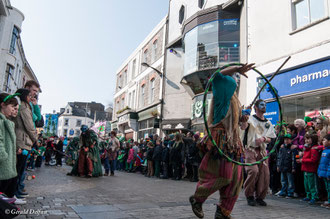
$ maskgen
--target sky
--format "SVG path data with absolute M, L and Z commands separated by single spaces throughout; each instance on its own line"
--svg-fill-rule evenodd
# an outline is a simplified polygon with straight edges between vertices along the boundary
M 25 17 L 22 26 L 21 36 L 26 57 L 38 79 L 41 86 L 42 92 L 39 96 L 39 102 L 42 106 L 42 113 L 51 113 L 65 107 L 68 102 L 77 101 L 89 102 L 93 101 L 102 103 L 106 107 L 113 102 L 117 71 L 121 65 L 161 20 L 166 16 L 168 9 L 168 0 L 45 0 L 11 0 L 11 5 L 21 11 Z

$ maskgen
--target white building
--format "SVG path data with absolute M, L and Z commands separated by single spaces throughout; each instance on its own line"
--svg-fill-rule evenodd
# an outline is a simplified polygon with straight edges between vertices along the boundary
M 66 136 L 71 138 L 72 137 L 79 137 L 80 135 L 80 129 L 82 125 L 86 125 L 90 127 L 94 124 L 94 120 L 92 116 L 88 113 L 86 109 L 81 108 L 72 103 L 68 103 L 61 114 L 58 119 L 58 127 L 57 131 L 58 135 L 62 137 Z
M 312 117 L 318 116 L 320 111 L 330 116 L 330 24 L 329 16 L 330 14 L 330 0 L 303 0 L 273 1 L 267 0 L 265 1 L 245 1 L 245 8 L 248 8 L 246 23 L 243 25 L 248 27 L 247 39 L 248 43 L 244 46 L 247 51 L 247 62 L 252 62 L 257 64 L 257 68 L 265 74 L 274 73 L 287 57 L 292 56 L 280 73 L 271 82 L 275 87 L 281 97 L 282 107 L 285 121 L 290 122 L 298 118 L 303 118 L 308 115 Z M 262 92 L 260 96 L 268 102 L 267 106 L 268 118 L 275 122 L 278 120 L 279 113 L 277 105 L 274 101 L 274 97 L 268 92 Z M 250 73 L 248 81 L 246 103 L 250 103 L 256 94 L 256 83 L 257 79 L 256 74 Z
M 9 0 L 1 0 L 0 3 L 0 85 L 1 91 L 11 93 L 15 92 L 19 88 L 23 87 L 26 81 L 31 80 L 38 81 L 25 56 L 22 43 L 20 36 L 21 28 L 24 17 L 23 13 L 16 8 L 12 7 Z
M 167 17 L 165 17 L 149 34 L 145 39 L 127 59 L 121 66 L 116 73 L 117 76 L 116 89 L 114 97 L 114 103 L 112 123 L 112 129 L 117 131 L 126 137 L 126 139 L 135 138 L 133 139 L 141 138 L 154 133 L 159 133 L 159 121 L 161 118 L 161 110 L 163 95 L 162 96 L 163 86 L 163 79 L 162 74 L 164 71 L 164 60 L 166 25 Z M 145 63 L 151 67 L 142 66 L 141 63 Z

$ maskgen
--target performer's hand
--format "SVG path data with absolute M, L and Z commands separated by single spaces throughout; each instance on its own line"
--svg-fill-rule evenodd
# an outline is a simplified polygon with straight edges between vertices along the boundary
M 88 147 L 85 147 L 84 150 L 86 152 L 88 152 Z
M 277 168 L 277 172 L 280 172 L 280 170 L 278 166 Z
M 257 138 L 255 141 L 257 146 L 261 145 L 264 141 L 264 137 L 260 137 L 262 138 Z
M 21 148 L 19 148 L 17 152 L 17 153 L 19 156 L 22 152 Z
M 247 64 L 247 63 L 237 69 L 237 72 L 242 75 L 246 77 L 247 79 L 248 77 L 245 73 L 254 68 L 254 64 L 256 63 Z

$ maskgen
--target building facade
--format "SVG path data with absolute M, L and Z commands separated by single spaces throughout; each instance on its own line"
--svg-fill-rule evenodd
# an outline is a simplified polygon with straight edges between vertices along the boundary
M 244 40 L 241 29 L 242 9 L 242 1 L 214 0 L 205 1 L 203 0 L 194 1 L 184 0 L 170 0 L 168 38 L 166 58 L 166 77 L 178 84 L 179 90 L 167 84 L 165 88 L 165 117 L 162 124 L 164 130 L 168 130 L 171 132 L 181 130 L 188 130 L 204 132 L 204 124 L 202 112 L 203 101 L 203 95 L 209 76 L 220 67 L 228 63 L 241 62 L 245 53 L 241 51 L 241 41 Z M 209 108 L 212 96 L 210 93 L 207 97 L 207 105 L 206 107 L 207 113 Z
M 25 56 L 21 38 L 20 36 L 22 23 L 24 19 L 23 13 L 16 8 L 12 7 L 9 0 L 0 0 L 0 49 L 0 87 L 1 91 L 9 93 L 13 93 L 19 88 L 23 87 L 26 81 L 31 80 L 38 81 Z
M 115 95 L 114 96 L 114 104 L 112 122 L 112 129 L 116 131 L 127 138 L 127 139 L 132 138 L 136 139 L 145 137 L 153 133 L 159 133 L 159 122 L 161 114 L 163 84 L 164 58 L 165 38 L 167 17 L 165 17 L 151 32 L 122 65 L 116 73 L 117 78 Z
M 69 102 L 65 108 L 62 108 L 58 117 L 57 134 L 62 137 L 66 136 L 70 138 L 75 137 L 79 137 L 81 132 L 80 133 L 80 129 L 82 125 L 86 125 L 91 128 L 96 122 L 101 121 L 106 121 L 106 112 L 104 112 L 104 105 L 100 103 L 93 102 L 87 103 L 89 102 Z
M 330 116 L 330 57 L 329 53 L 330 45 L 330 22 L 329 18 L 330 12 L 330 0 L 320 0 L 316 1 L 308 0 L 292 0 L 288 1 L 247 1 L 248 12 L 247 21 L 248 30 L 247 61 L 256 63 L 259 70 L 270 77 L 289 55 L 291 58 L 280 72 L 271 82 L 277 90 L 281 100 L 283 116 L 284 120 L 291 123 L 296 119 L 306 116 L 315 117 L 320 115 L 320 111 L 329 116 Z M 278 105 L 275 101 L 273 94 L 265 89 L 259 96 L 267 101 L 267 116 L 274 124 L 278 121 L 279 113 Z M 250 75 L 248 82 L 249 86 L 255 84 L 253 87 L 261 86 L 265 82 L 254 75 Z M 256 89 L 249 89 L 254 92 L 247 92 L 247 101 L 250 102 L 255 95 Z M 272 14 L 277 16 L 268 16 Z

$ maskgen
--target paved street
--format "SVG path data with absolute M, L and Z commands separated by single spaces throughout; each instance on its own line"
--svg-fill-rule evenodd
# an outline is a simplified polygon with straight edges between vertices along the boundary
M 86 219 L 111 218 L 146 218 L 150 219 L 173 218 L 198 218 L 192 213 L 188 198 L 194 191 L 195 183 L 184 181 L 163 180 L 152 178 L 146 178 L 140 174 L 119 172 L 113 177 L 103 177 L 90 179 L 66 176 L 71 167 L 48 167 L 42 166 L 42 168 L 34 172 L 37 179 L 26 181 L 26 187 L 31 196 L 27 198 L 28 204 L 23 206 L 21 210 L 33 211 L 29 209 L 42 211 L 42 215 L 33 214 L 21 215 L 17 218 L 81 218 Z M 242 193 L 232 213 L 234 218 L 243 218 L 247 219 L 266 218 L 329 218 L 330 211 L 317 206 L 311 206 L 296 199 L 290 200 L 271 196 L 267 197 L 268 207 L 248 207 Z M 214 212 L 216 208 L 214 204 L 217 202 L 218 194 L 215 194 L 204 204 L 205 218 L 213 218 Z M 32 171 L 28 173 L 32 176 Z

